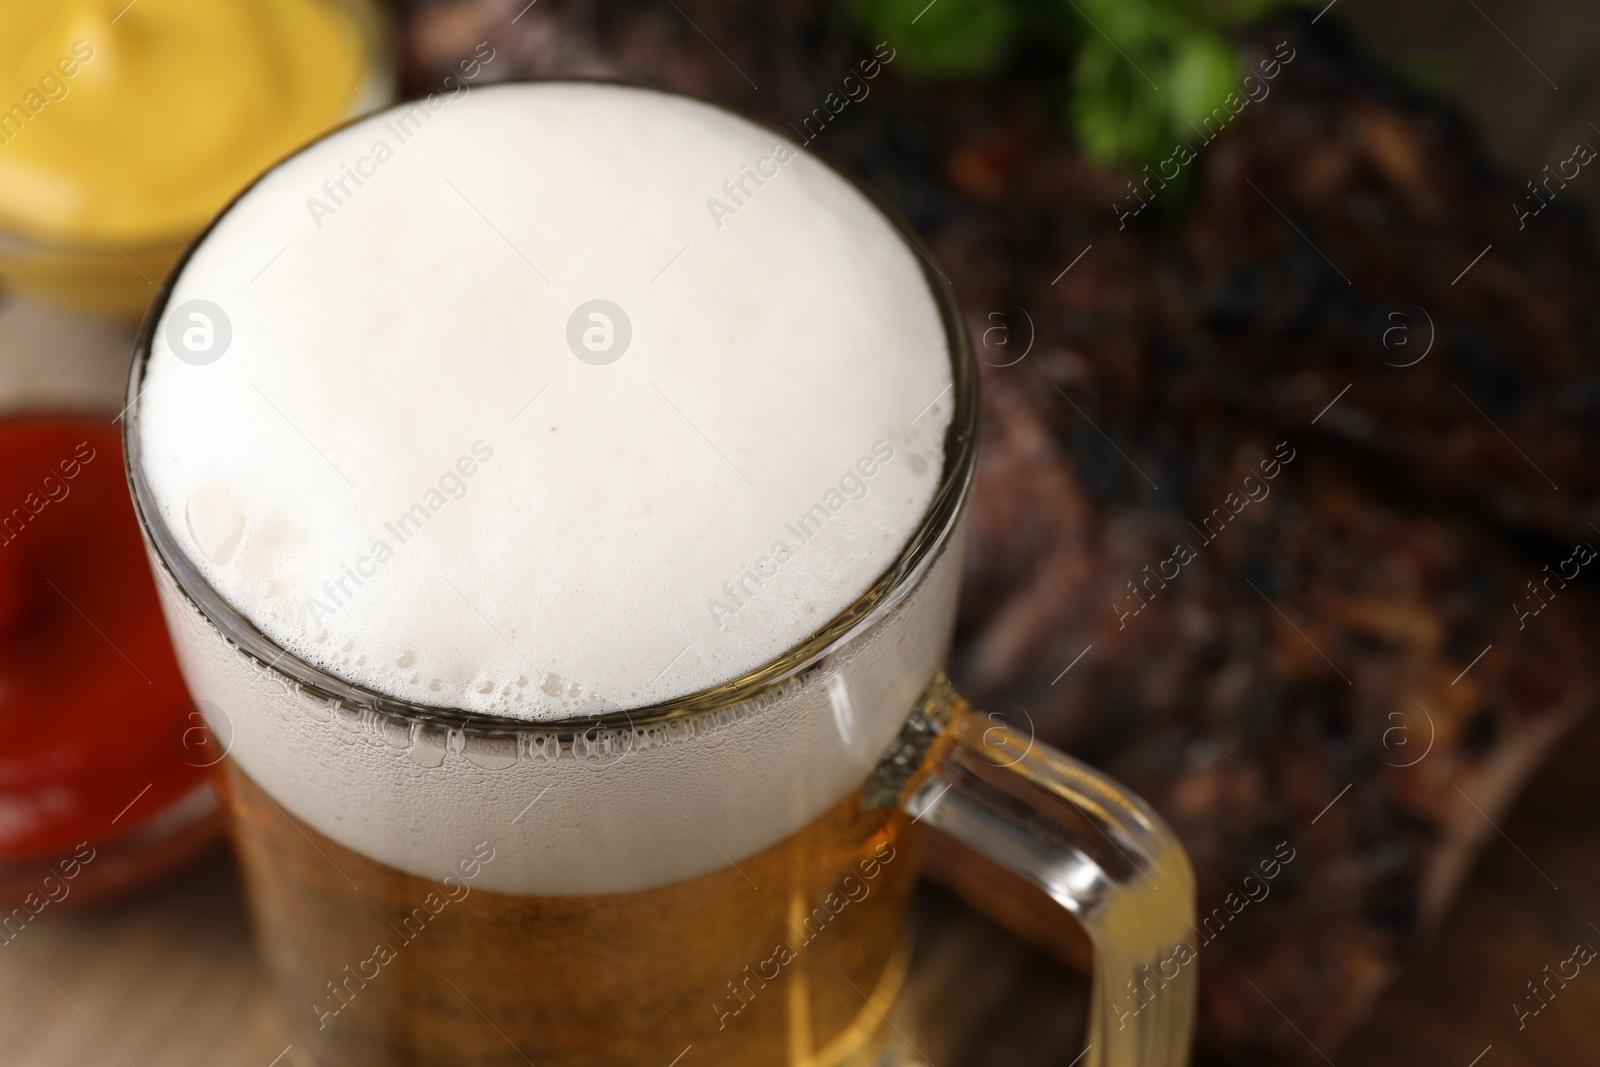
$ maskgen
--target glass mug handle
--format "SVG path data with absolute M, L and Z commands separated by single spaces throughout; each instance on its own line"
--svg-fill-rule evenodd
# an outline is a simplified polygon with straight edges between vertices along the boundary
M 1179 840 L 1147 804 L 1115 781 L 1047 745 L 1021 736 L 974 711 L 940 676 L 931 685 L 868 782 L 867 801 L 874 805 L 900 808 L 1036 885 L 1081 922 L 1094 948 L 1094 982 L 1081 1067 L 1181 1067 L 1188 1062 L 1198 987 L 1198 963 L 1187 934 L 1196 914 L 1193 872 Z

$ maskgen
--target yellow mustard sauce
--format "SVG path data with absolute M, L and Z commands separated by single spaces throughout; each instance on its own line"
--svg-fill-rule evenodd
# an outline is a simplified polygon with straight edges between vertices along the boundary
M 187 242 L 245 186 L 270 165 L 354 114 L 385 101 L 388 85 L 376 85 L 375 70 L 385 65 L 371 7 L 325 0 L 0 0 L 0 280 L 78 306 L 138 313 L 153 298 L 164 273 Z

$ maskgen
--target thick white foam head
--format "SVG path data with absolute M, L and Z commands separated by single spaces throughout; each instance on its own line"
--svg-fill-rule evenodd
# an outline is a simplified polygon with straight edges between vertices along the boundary
M 796 645 L 854 601 L 897 557 L 925 514 L 941 473 L 952 374 L 940 316 L 915 254 L 866 198 L 783 136 L 687 98 L 622 87 L 559 83 L 473 90 L 381 114 L 332 135 L 270 173 L 221 219 L 182 270 L 153 343 L 137 422 L 143 469 L 160 516 L 214 589 L 281 647 L 351 682 L 413 702 L 541 720 L 647 705 L 733 678 Z
M 335 134 L 268 175 L 219 221 L 183 270 L 154 339 L 133 428 L 154 516 L 215 590 L 280 646 L 355 684 L 416 702 L 533 719 L 521 736 L 486 735 L 331 702 L 236 649 L 158 566 L 157 579 L 188 683 L 237 763 L 284 809 L 345 846 L 413 874 L 442 879 L 482 840 L 499 851 L 479 885 L 511 893 L 615 893 L 678 881 L 727 865 L 783 839 L 858 789 L 901 725 L 948 643 L 959 564 L 960 529 L 895 592 L 883 618 L 786 683 L 709 714 L 558 743 L 537 722 L 654 702 L 735 677 L 797 645 L 851 604 L 892 565 L 924 518 L 943 468 L 943 439 L 953 411 L 950 352 L 916 255 L 860 193 L 777 135 L 685 98 L 619 87 L 554 84 L 483 89 L 380 115 Z

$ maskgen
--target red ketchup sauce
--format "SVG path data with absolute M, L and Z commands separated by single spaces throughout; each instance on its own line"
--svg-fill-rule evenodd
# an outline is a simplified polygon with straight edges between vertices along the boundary
M 0 904 L 9 907 L 35 881 L 52 874 L 59 885 L 67 865 L 58 860 L 75 856 L 73 877 L 89 897 L 144 881 L 175 859 L 171 841 L 146 848 L 153 829 L 172 821 L 174 807 L 204 782 L 207 744 L 168 637 L 125 478 L 119 428 L 105 417 L 27 416 L 0 420 L 0 738 Z M 185 854 L 194 852 L 193 832 Z

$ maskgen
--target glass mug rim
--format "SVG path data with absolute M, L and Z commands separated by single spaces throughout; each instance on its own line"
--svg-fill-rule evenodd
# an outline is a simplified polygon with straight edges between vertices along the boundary
M 627 729 L 698 716 L 747 701 L 780 688 L 869 629 L 908 594 L 951 539 L 970 496 L 976 470 L 980 410 L 978 371 L 954 288 L 933 261 L 928 249 L 895 209 L 830 156 L 811 148 L 804 149 L 878 209 L 905 246 L 917 256 L 920 270 L 937 307 L 950 363 L 954 412 L 945 436 L 942 476 L 927 510 L 897 558 L 856 600 L 804 640 L 740 675 L 709 687 L 638 708 L 550 720 L 525 719 L 407 701 L 348 681 L 284 649 L 215 590 L 185 553 L 163 519 L 143 471 L 138 429 L 139 399 L 158 328 L 176 284 L 193 255 L 216 227 L 260 182 L 311 147 L 370 116 L 353 118 L 275 163 L 242 190 L 191 241 L 163 281 L 142 322 L 135 344 L 123 418 L 124 462 L 137 517 L 152 554 L 190 604 L 235 647 L 266 668 L 288 676 L 304 691 L 331 704 L 346 703 L 391 719 L 438 724 L 470 734 L 504 737 L 531 734 L 570 736 L 597 730 Z M 618 86 L 689 100 L 753 124 L 788 140 L 776 126 L 691 95 L 614 79 L 585 78 L 525 79 L 491 83 L 478 91 L 492 91 L 502 86 L 566 84 Z

